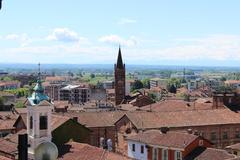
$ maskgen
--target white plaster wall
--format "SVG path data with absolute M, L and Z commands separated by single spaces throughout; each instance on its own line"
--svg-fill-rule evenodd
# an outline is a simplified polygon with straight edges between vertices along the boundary
M 131 141 L 128 141 L 128 156 L 135 159 L 140 160 L 147 160 L 147 148 L 145 146 L 147 146 L 143 143 Z M 135 145 L 135 152 L 132 151 L 132 146 L 133 142 Z M 144 153 L 141 153 L 141 145 L 143 145 L 144 147 Z

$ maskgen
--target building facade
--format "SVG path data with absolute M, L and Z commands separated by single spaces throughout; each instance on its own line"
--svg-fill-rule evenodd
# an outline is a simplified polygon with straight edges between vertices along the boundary
M 83 104 L 89 101 L 90 101 L 90 89 L 87 87 L 83 85 L 84 86 L 80 85 L 69 85 L 65 87 L 60 90 L 60 100 L 63 101 L 68 101 L 69 103 L 78 104 Z
M 197 148 L 206 148 L 211 146 L 210 142 L 198 136 L 192 134 L 180 132 L 162 132 L 159 130 L 149 130 L 151 131 L 141 132 L 136 135 L 131 136 L 127 137 L 128 145 L 128 156 L 131 158 L 141 160 L 181 160 L 186 158 Z

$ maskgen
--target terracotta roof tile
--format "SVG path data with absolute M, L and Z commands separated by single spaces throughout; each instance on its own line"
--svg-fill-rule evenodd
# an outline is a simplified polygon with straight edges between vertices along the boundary
M 153 104 L 141 107 L 141 110 L 149 110 L 161 112 L 178 111 L 197 110 L 201 110 L 212 109 L 212 103 L 207 103 L 189 102 L 181 100 L 166 100 L 157 103 L 153 103 Z
M 11 159 L 0 155 L 0 160 L 11 160 Z
M 223 83 L 227 84 L 235 84 L 240 83 L 240 80 L 228 80 Z
M 48 78 L 47 76 L 45 80 L 49 82 L 50 80 L 50 82 L 53 81 L 66 81 L 67 79 L 67 77 L 55 76 L 49 76 Z
M 198 126 L 228 124 L 239 124 L 240 122 L 240 114 L 235 112 L 233 112 L 227 109 L 217 109 L 213 110 L 197 110 L 189 111 L 167 112 L 130 112 L 126 113 L 126 115 L 135 126 L 135 127 L 140 128 L 152 129 L 156 128 L 165 127 L 179 127 Z
M 59 160 L 130 160 L 130 159 L 121 155 L 111 152 L 108 151 L 97 147 L 91 146 L 87 144 L 73 142 L 69 142 L 69 143 L 62 147 L 61 150 L 66 153 L 63 153 L 59 158 Z
M 71 106 L 71 104 L 67 101 L 54 101 L 54 107 L 57 108 L 63 108 Z
M 240 143 L 238 143 L 225 147 L 228 149 L 239 150 L 240 152 Z
M 0 130 L 11 130 L 16 128 L 13 126 L 18 116 L 19 115 L 14 114 L 11 112 L 0 112 Z
M 155 145 L 167 147 L 171 147 L 176 148 L 183 149 L 191 143 L 196 139 L 198 138 L 198 136 L 191 134 L 180 132 L 174 132 L 170 131 L 164 134 L 165 133 L 162 133 L 158 130 L 148 130 L 150 131 L 142 132 L 136 135 L 130 136 L 127 139 L 129 140 L 141 142 L 151 145 Z
M 78 117 L 78 122 L 83 125 L 86 125 L 86 127 L 103 127 L 114 126 L 114 123 L 122 117 L 125 113 L 126 112 L 116 111 L 114 112 L 89 112 L 71 113 L 64 113 L 64 115 L 72 118 L 73 117 Z
M 227 151 L 220 149 L 211 148 L 207 148 L 203 150 L 199 155 L 194 157 L 195 159 L 200 160 L 227 160 L 233 158 L 235 158 L 235 156 L 231 154 L 230 155 Z M 188 159 L 185 160 L 190 160 L 190 159 L 192 160 L 192 158 Z
M 17 153 L 17 148 L 18 144 L 14 142 L 9 141 L 3 138 L 1 138 L 0 141 L 0 151 L 2 151 L 9 154 L 13 154 Z

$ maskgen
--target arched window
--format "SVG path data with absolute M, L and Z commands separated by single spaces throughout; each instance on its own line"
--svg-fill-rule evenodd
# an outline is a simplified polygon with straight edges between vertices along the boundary
M 30 129 L 34 128 L 33 127 L 33 118 L 34 117 L 30 116 Z
M 47 116 L 40 116 L 40 130 L 43 130 L 47 129 L 47 123 L 48 125 Z

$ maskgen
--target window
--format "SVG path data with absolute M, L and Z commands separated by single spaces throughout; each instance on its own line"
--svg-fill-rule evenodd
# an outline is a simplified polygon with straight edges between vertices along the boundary
M 47 129 L 47 122 L 48 124 L 47 120 L 47 116 L 40 116 L 40 130 L 43 130 Z
M 132 151 L 135 152 L 135 144 L 132 144 Z
M 223 133 L 223 139 L 228 139 L 228 135 L 226 131 L 224 132 Z
M 34 117 L 30 116 L 30 129 L 34 128 L 33 127 L 33 118 Z
M 240 138 L 240 132 L 238 131 L 236 131 L 235 134 L 235 138 Z
M 144 147 L 145 146 L 141 145 L 141 152 L 143 155 L 144 151 Z
M 216 136 L 216 132 L 211 132 L 211 140 L 216 140 L 217 139 Z
M 153 148 L 153 153 L 152 160 L 158 160 L 158 149 L 157 148 Z
M 204 132 L 200 132 L 200 136 L 202 137 L 206 137 L 206 134 Z
M 162 149 L 162 160 L 168 160 L 168 150 L 166 149 Z
M 203 140 L 199 140 L 199 146 L 203 146 Z
M 229 104 L 231 104 L 232 103 L 232 99 L 230 97 L 229 99 Z
M 182 155 L 181 151 L 175 151 L 175 160 L 182 160 Z

